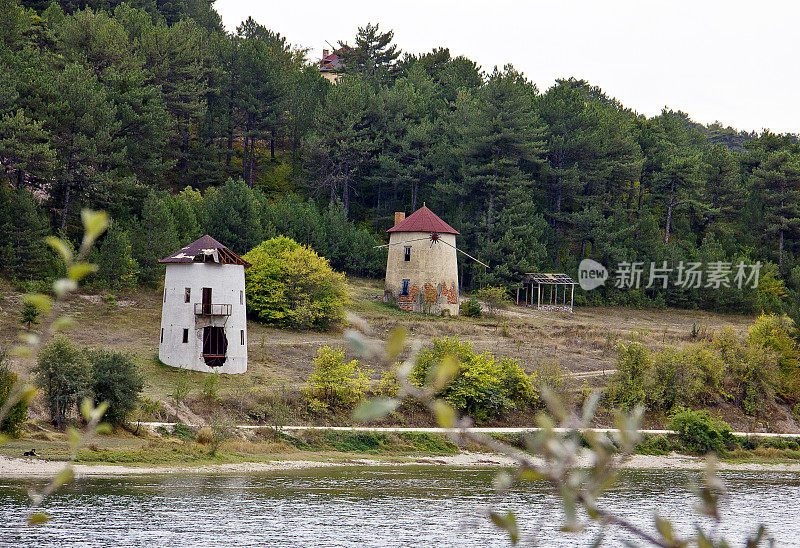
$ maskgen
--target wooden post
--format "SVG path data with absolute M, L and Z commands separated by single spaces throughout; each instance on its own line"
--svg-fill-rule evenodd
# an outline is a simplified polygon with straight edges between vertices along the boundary
M 516 304 L 518 307 L 519 303 L 519 299 L 520 289 L 518 286 L 516 293 Z
M 538 299 L 537 302 L 537 309 L 538 311 L 541 307 L 541 284 L 537 284 Z
M 571 293 L 570 312 L 573 313 L 574 313 L 574 284 L 572 284 L 571 287 Z

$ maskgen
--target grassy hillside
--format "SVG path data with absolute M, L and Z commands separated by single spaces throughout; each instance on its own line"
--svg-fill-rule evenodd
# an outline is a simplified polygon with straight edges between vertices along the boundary
M 343 345 L 342 333 L 298 332 L 267 328 L 253 322 L 249 324 L 249 365 L 247 374 L 234 376 L 222 375 L 209 388 L 206 374 L 179 371 L 159 363 L 157 359 L 162 291 L 157 289 L 113 294 L 76 294 L 63 304 L 64 311 L 80 321 L 68 335 L 78 345 L 114 349 L 132 354 L 143 371 L 146 381 L 144 397 L 162 404 L 166 415 L 183 408 L 182 418 L 189 421 L 193 413 L 207 419 L 222 416 L 246 422 L 262 421 L 304 422 L 309 419 L 301 412 L 300 391 L 312 369 L 312 362 L 321 345 Z M 502 319 L 484 318 L 445 318 L 405 313 L 381 303 L 382 282 L 373 280 L 349 279 L 350 309 L 368 321 L 378 333 L 386 334 L 399 325 L 406 326 L 413 337 L 429 340 L 435 337 L 456 336 L 473 344 L 476 350 L 518 359 L 528 373 L 543 363 L 558 363 L 574 379 L 573 390 L 605 385 L 613 367 L 616 341 L 634 338 L 654 350 L 667 345 L 681 346 L 689 342 L 693 328 L 714 331 L 730 328 L 744 334 L 754 318 L 695 311 L 671 310 L 638 310 L 619 308 L 578 308 L 574 314 L 549 313 L 513 306 Z M 18 335 L 22 295 L 6 284 L 0 302 L 0 344 L 7 348 Z M 18 360 L 13 367 L 26 374 L 33 364 Z M 32 417 L 43 418 L 41 403 L 32 406 Z M 276 402 L 287 408 L 279 418 L 273 413 Z M 366 363 L 378 377 L 381 373 L 379 365 Z M 171 396 L 180 391 L 189 392 L 178 398 Z M 414 422 L 428 420 L 422 416 L 410 419 Z M 343 418 L 330 417 L 334 423 Z

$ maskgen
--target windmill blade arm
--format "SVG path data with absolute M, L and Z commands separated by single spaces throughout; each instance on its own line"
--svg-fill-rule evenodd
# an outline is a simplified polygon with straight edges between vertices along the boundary
M 431 238 L 427 237 L 423 237 L 425 238 L 419 238 L 411 240 L 408 240 L 391 244 L 385 244 L 378 246 L 374 246 L 373 249 L 379 249 L 394 246 L 407 244 L 413 242 L 425 240 L 429 240 Z
M 489 266 L 481 261 L 454 246 L 443 240 L 439 240 L 442 242 L 456 250 L 458 252 L 463 254 L 469 258 L 487 268 L 489 268 Z

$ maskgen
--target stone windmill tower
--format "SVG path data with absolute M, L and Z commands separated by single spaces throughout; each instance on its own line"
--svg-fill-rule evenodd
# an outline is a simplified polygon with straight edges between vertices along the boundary
M 395 225 L 389 229 L 389 244 L 380 247 L 388 247 L 384 300 L 388 302 L 396 302 L 403 310 L 438 314 L 442 312 L 457 316 L 459 309 L 459 293 L 456 237 L 459 233 L 424 205 L 406 218 L 404 213 L 395 213 Z
M 166 258 L 158 260 L 166 265 L 159 350 L 159 359 L 166 365 L 205 372 L 244 373 L 247 368 L 247 333 L 245 299 L 245 268 L 251 265 L 211 236 L 205 235 Z

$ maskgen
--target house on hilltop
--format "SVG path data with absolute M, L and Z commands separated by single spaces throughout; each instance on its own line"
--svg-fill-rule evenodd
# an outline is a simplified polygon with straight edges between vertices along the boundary
M 384 301 L 397 303 L 401 310 L 456 315 L 459 311 L 459 294 L 456 237 L 459 233 L 424 205 L 406 218 L 403 212 L 395 213 L 395 225 L 387 231 L 389 235 L 388 251 L 385 284 Z
M 340 77 L 345 67 L 339 51 L 332 52 L 327 49 L 323 49 L 323 56 L 318 62 L 318 67 L 320 72 L 323 77 L 332 83 L 335 83 Z
M 244 269 L 251 265 L 211 236 L 207 234 L 160 261 L 166 267 L 159 349 L 159 359 L 167 365 L 204 372 L 243 373 L 247 371 L 247 336 Z

